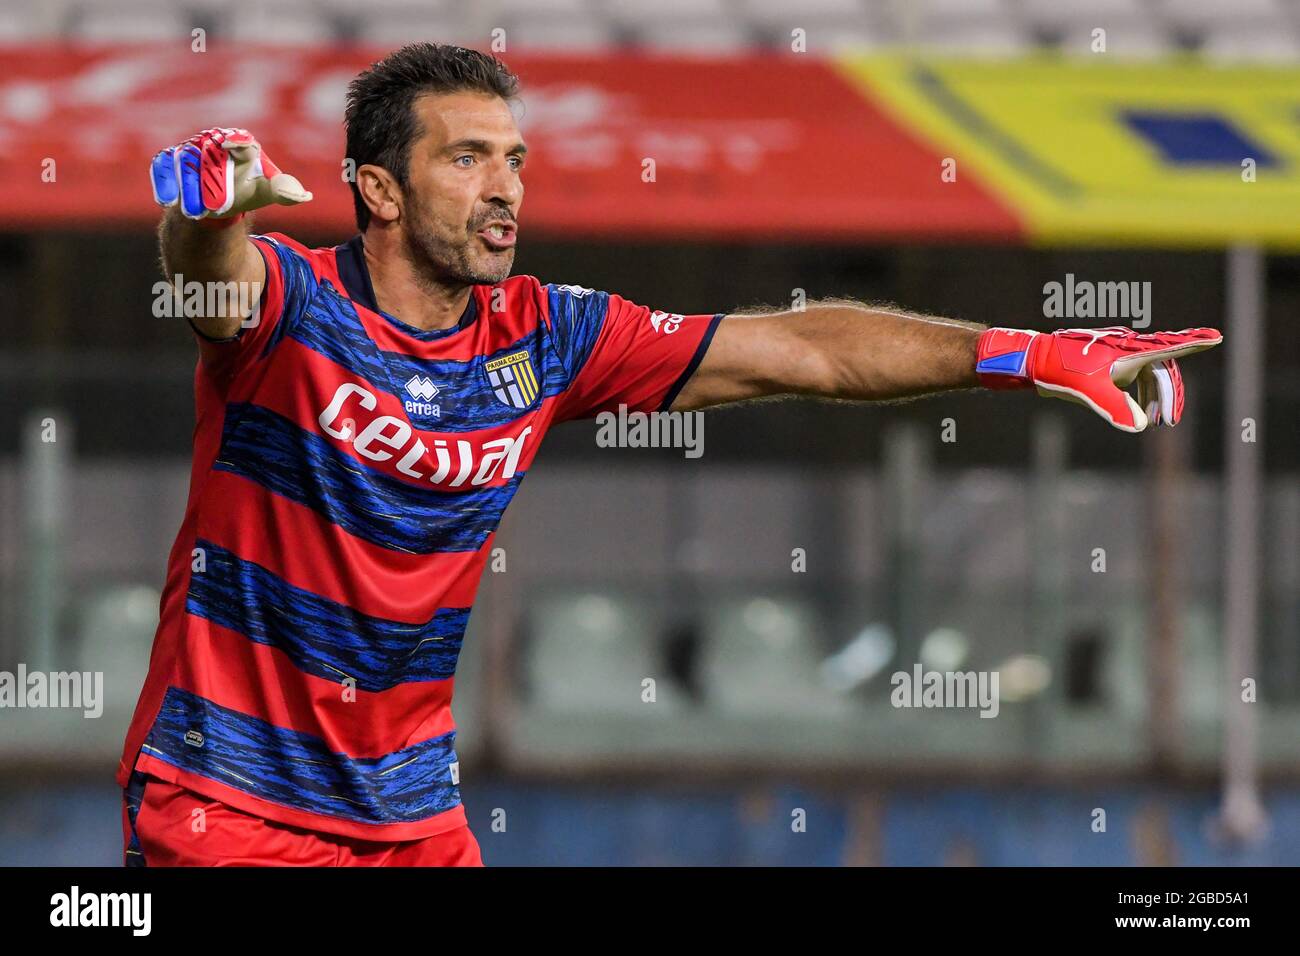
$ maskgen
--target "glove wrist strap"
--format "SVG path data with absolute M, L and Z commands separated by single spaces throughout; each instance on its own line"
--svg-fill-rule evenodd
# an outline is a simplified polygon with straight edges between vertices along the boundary
M 1034 387 L 1030 358 L 1034 341 L 1040 333 L 1032 331 L 1003 328 L 989 328 L 982 333 L 978 341 L 975 371 L 982 387 L 993 389 L 1013 389 Z

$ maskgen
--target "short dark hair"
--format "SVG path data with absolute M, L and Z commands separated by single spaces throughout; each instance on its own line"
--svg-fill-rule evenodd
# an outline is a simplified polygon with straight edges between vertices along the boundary
M 409 157 L 412 144 L 422 132 L 413 103 L 422 94 L 470 91 L 495 95 L 509 101 L 518 95 L 518 79 L 501 61 L 492 55 L 453 45 L 419 42 L 399 48 L 361 73 L 349 84 L 345 117 L 347 157 L 354 163 L 353 171 L 366 163 L 387 169 L 405 191 L 409 185 Z M 352 175 L 351 183 L 357 227 L 364 232 L 372 216 Z

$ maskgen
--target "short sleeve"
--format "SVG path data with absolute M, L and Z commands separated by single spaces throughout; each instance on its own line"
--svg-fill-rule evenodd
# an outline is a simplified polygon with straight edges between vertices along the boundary
M 621 404 L 629 411 L 651 412 L 667 410 L 702 360 L 722 314 L 686 315 L 655 310 L 633 303 L 618 295 L 566 285 L 543 285 L 542 290 L 560 358 L 568 374 L 568 384 L 558 403 L 556 421 L 591 418 L 603 411 L 616 411 Z
M 318 284 L 304 248 L 283 235 L 268 234 L 249 237 L 262 256 L 266 269 L 266 279 L 261 291 L 256 309 L 235 334 L 224 339 L 216 339 L 206 335 L 191 324 L 199 344 L 204 364 L 226 374 L 235 374 L 266 356 L 287 331 L 299 322 Z

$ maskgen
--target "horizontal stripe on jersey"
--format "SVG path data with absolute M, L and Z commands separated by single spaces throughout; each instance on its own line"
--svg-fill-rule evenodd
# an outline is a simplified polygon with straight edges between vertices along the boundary
M 214 778 L 258 797 L 299 809 L 366 823 L 412 822 L 450 809 L 460 803 L 459 788 L 451 782 L 451 764 L 456 762 L 453 732 L 378 758 L 357 759 L 329 751 L 318 737 L 281 728 L 226 708 L 176 688 L 170 688 L 143 749 L 150 755 L 196 775 Z
M 370 615 L 405 620 L 426 620 L 442 607 L 470 607 L 479 586 L 481 567 L 489 559 L 493 538 L 489 537 L 478 551 L 450 552 L 428 555 L 393 550 L 345 533 L 321 514 L 231 473 L 218 471 L 211 474 L 206 487 L 228 505 L 207 510 L 199 518 L 195 534 L 264 567 L 293 584 Z M 264 533 L 269 526 L 278 530 L 275 538 Z M 366 575 L 359 575 L 350 569 L 365 567 Z
M 278 647 L 301 669 L 316 676 L 337 681 L 352 679 L 357 688 L 379 692 L 406 681 L 438 681 L 453 676 L 469 614 L 469 608 L 444 608 L 422 625 L 375 618 L 288 584 L 254 562 L 245 561 L 210 542 L 199 540 L 195 547 L 204 553 L 204 571 L 192 574 L 186 609 L 190 613 L 207 619 L 258 642 Z

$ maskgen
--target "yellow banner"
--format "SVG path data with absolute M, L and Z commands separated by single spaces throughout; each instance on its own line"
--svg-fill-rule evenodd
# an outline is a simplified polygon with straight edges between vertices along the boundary
M 1025 223 L 1030 241 L 1040 244 L 1141 244 L 1215 246 L 1247 240 L 1286 250 L 1300 248 L 1300 69 L 1252 66 L 1222 67 L 1188 59 L 1142 64 L 1107 61 L 1103 53 L 1090 60 L 1036 58 L 1007 63 L 855 56 L 840 61 L 841 70 L 869 96 L 943 157 L 954 159 L 956 176 L 968 171 L 997 193 Z

